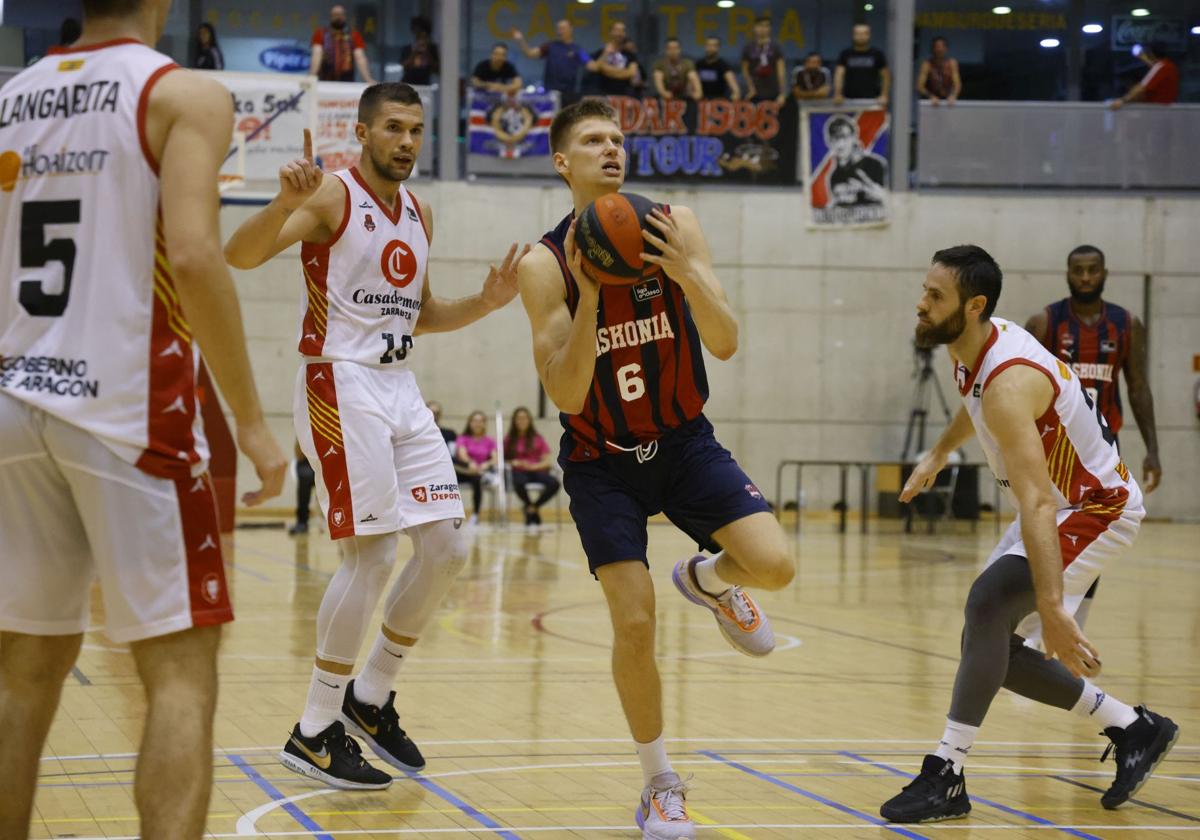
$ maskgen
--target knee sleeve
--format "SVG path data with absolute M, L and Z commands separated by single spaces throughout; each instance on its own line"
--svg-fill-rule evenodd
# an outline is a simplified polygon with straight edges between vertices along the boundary
M 465 565 L 468 557 L 468 541 L 460 520 L 442 520 L 416 526 L 407 530 L 413 542 L 414 554 L 402 570 L 385 603 L 384 621 L 390 631 L 401 636 L 418 638 Z
M 398 538 L 397 532 L 391 534 L 351 537 L 336 541 L 342 562 L 326 589 L 317 617 L 317 655 L 322 659 L 349 665 L 354 663 L 366 633 L 368 623 L 381 595 L 395 560 Z

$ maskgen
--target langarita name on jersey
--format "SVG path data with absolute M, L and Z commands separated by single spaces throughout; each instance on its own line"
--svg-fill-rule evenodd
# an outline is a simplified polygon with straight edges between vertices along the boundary
M 93 112 L 116 113 L 120 96 L 120 82 L 115 80 L 98 80 L 87 83 L 64 85 L 16 94 L 12 96 L 0 98 L 0 129 L 16 124 L 47 119 L 62 120 Z
M 675 338 L 675 334 L 670 324 L 667 313 L 664 311 L 647 318 L 632 320 L 612 326 L 597 327 L 596 356 L 599 357 L 611 350 L 627 347 L 633 347 L 656 341 Z
M 100 384 L 99 379 L 87 379 L 89 367 L 87 359 L 73 359 L 44 356 L 0 356 L 0 388 L 31 393 L 45 392 L 68 397 L 95 398 L 99 396 Z

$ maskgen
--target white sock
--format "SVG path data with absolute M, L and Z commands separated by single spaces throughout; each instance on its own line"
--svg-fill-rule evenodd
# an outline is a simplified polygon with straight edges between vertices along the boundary
M 953 764 L 955 773 L 961 773 L 965 760 L 978 734 L 979 727 L 963 724 L 947 718 L 945 731 L 934 754 L 949 761 Z
M 1072 710 L 1076 714 L 1100 724 L 1102 728 L 1116 727 L 1125 728 L 1137 720 L 1138 715 L 1135 709 L 1107 694 L 1088 680 L 1084 679 L 1084 690 Z
M 320 733 L 337 719 L 341 709 L 348 680 L 347 676 L 328 672 L 314 666 L 305 708 L 300 721 L 301 734 L 309 739 Z
M 693 568 L 697 583 L 704 592 L 715 597 L 723 593 L 730 588 L 731 584 L 720 577 L 716 568 L 718 560 L 724 552 L 720 552 L 696 563 Z
M 666 752 L 664 736 L 660 734 L 658 738 L 648 743 L 640 743 L 635 741 L 635 745 L 643 772 L 644 784 L 648 786 L 655 777 L 661 774 L 673 772 L 671 764 Z
M 354 681 L 354 696 L 360 702 L 381 707 L 386 703 L 400 669 L 412 648 L 390 641 L 383 633 L 379 631 L 364 666 Z

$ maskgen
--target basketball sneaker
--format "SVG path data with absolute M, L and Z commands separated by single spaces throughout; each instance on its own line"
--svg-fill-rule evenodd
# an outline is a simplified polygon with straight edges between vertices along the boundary
M 395 692 L 390 692 L 387 702 L 381 707 L 358 701 L 353 692 L 354 682 L 352 679 L 347 687 L 340 718 L 350 732 L 364 740 L 381 760 L 400 771 L 416 771 L 424 768 L 425 760 L 417 747 L 399 725 L 398 715 L 394 707 Z
M 926 755 L 919 775 L 903 788 L 901 793 L 884 803 L 880 810 L 881 816 L 892 823 L 912 823 L 939 821 L 965 817 L 971 811 L 971 804 L 965 789 L 965 774 L 954 772 L 952 761 L 934 755 Z
M 283 765 L 294 772 L 311 778 L 331 787 L 350 790 L 375 790 L 387 788 L 393 782 L 390 775 L 373 767 L 363 759 L 358 743 L 346 733 L 342 722 L 336 721 L 312 738 L 303 737 L 298 722 L 278 758 Z
M 643 789 L 640 803 L 635 815 L 636 824 L 643 831 L 643 840 L 681 840 L 695 837 L 695 827 L 686 810 L 686 785 L 675 772 L 661 774 L 653 778 L 650 785 Z
M 775 648 L 775 638 L 768 620 L 751 597 L 740 586 L 732 585 L 722 594 L 714 596 L 701 589 L 695 577 L 694 568 L 695 564 L 707 558 L 703 555 L 697 555 L 676 564 L 672 576 L 675 587 L 692 603 L 708 608 L 715 616 L 720 630 L 730 644 L 737 650 L 747 655 L 759 657 L 769 654 Z
M 1113 727 L 1106 728 L 1103 732 L 1111 741 L 1101 757 L 1102 763 L 1114 749 L 1117 768 L 1115 781 L 1101 799 L 1104 809 L 1115 809 L 1130 799 L 1148 779 L 1159 763 L 1173 747 L 1179 735 L 1179 727 L 1170 719 L 1150 711 L 1143 706 L 1137 706 L 1138 719 L 1125 728 Z

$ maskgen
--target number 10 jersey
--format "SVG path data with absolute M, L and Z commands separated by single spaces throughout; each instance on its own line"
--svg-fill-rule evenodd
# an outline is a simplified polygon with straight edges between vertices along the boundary
M 145 128 L 150 93 L 157 80 L 177 66 L 168 57 L 131 38 L 77 48 L 55 49 L 0 88 L 0 390 L 96 436 L 113 452 L 153 476 L 177 478 L 202 472 L 207 455 L 197 411 L 196 384 L 197 354 L 175 290 L 160 223 L 158 164 L 148 145 Z
M 310 360 L 347 361 L 392 369 L 406 367 L 413 335 L 420 312 L 429 244 L 419 205 L 414 196 L 401 185 L 391 207 L 382 203 L 356 167 L 331 173 L 345 186 L 345 202 L 340 228 L 324 243 L 302 243 L 301 260 L 306 300 L 300 331 L 299 352 Z

